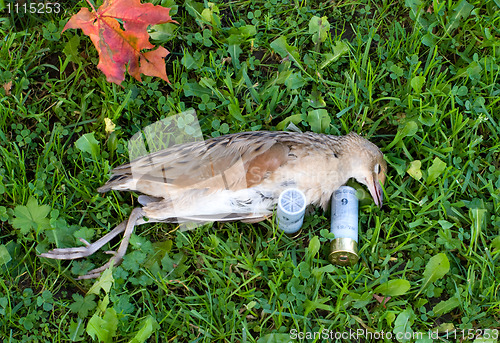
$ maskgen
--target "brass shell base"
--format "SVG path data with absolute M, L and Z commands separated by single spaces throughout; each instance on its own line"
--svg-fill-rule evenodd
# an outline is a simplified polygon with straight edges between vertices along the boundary
M 330 244 L 330 253 L 328 259 L 332 264 L 344 266 L 351 266 L 357 263 L 359 256 L 357 252 L 357 242 L 351 238 L 337 238 L 332 240 Z

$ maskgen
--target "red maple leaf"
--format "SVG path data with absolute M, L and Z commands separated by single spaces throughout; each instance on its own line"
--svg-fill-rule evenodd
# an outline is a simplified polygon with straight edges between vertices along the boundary
M 170 22 L 178 23 L 170 17 L 168 8 L 147 3 L 141 4 L 139 0 L 106 0 L 97 10 L 89 3 L 93 11 L 91 12 L 86 8 L 82 8 L 77 14 L 72 16 L 65 26 L 63 30 L 81 28 L 85 34 L 89 36 L 99 53 L 99 62 L 97 67 L 106 75 L 108 82 L 113 82 L 119 85 L 123 81 L 127 63 L 129 72 L 136 80 L 141 81 L 141 73 L 146 75 L 159 77 L 169 82 L 166 74 L 164 58 L 169 54 L 168 50 L 162 47 L 152 50 L 155 46 L 149 42 L 147 26 Z

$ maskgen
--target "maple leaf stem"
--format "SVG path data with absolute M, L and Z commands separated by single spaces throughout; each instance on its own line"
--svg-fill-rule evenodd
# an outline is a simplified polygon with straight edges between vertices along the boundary
M 89 4 L 93 11 L 94 12 L 96 12 L 96 10 L 92 3 L 88 0 L 86 0 L 88 4 Z

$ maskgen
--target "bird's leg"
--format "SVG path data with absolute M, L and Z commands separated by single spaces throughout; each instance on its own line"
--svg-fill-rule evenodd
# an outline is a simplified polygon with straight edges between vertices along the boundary
M 49 258 L 53 259 L 66 260 L 76 259 L 85 257 L 90 256 L 115 237 L 124 231 L 125 231 L 128 220 L 125 220 L 104 236 L 100 238 L 100 239 L 93 243 L 89 243 L 82 238 L 79 239 L 86 245 L 84 247 L 62 248 L 57 248 L 49 251 L 45 253 L 40 254 L 41 257 Z
M 117 251 L 115 252 L 107 252 L 113 254 L 113 255 L 107 263 L 100 267 L 90 271 L 86 274 L 78 277 L 78 279 L 88 279 L 95 278 L 99 277 L 101 273 L 112 265 L 116 266 L 120 264 L 125 254 L 128 247 L 130 238 L 135 226 L 138 219 L 142 217 L 144 213 L 141 208 L 135 208 L 131 213 L 125 227 L 123 239 Z M 121 223 L 125 225 L 125 222 Z

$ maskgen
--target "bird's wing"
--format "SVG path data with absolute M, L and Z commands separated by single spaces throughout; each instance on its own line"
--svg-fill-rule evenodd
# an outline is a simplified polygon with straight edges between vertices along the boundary
M 212 138 L 206 141 L 177 145 L 139 158 L 131 162 L 115 168 L 109 181 L 97 191 L 104 192 L 111 189 L 120 190 L 136 191 L 158 197 L 165 197 L 165 185 L 179 189 L 186 188 L 208 188 L 215 190 L 222 188 L 231 189 L 239 189 L 248 187 L 258 184 L 271 173 L 287 161 L 289 149 L 286 143 L 293 140 L 292 133 L 280 132 L 246 132 Z

